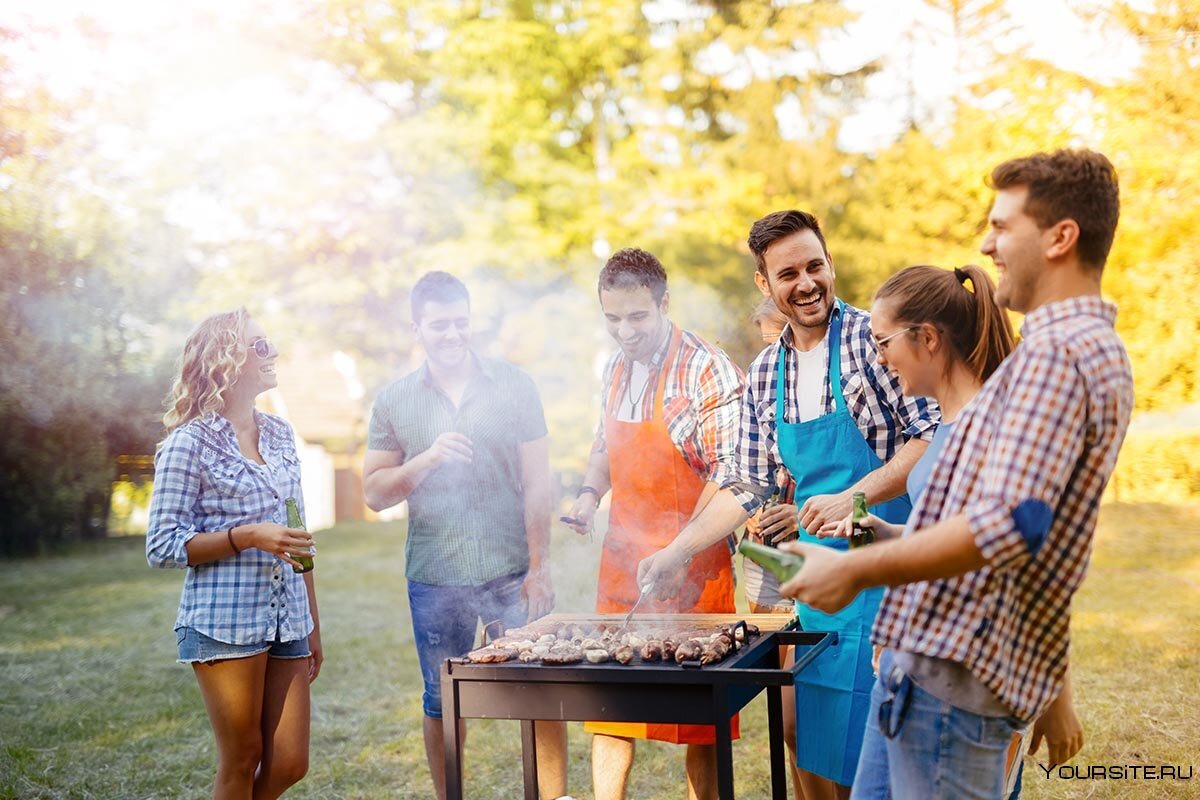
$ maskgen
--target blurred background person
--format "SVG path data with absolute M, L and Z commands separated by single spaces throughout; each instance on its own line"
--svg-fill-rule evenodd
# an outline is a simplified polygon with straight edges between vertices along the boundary
M 213 798 L 276 798 L 305 775 L 308 765 L 311 684 L 320 672 L 323 656 L 312 571 L 299 574 L 297 556 L 310 554 L 313 540 L 305 530 L 287 527 L 286 499 L 293 498 L 303 511 L 300 465 L 293 432 L 286 420 L 255 410 L 255 397 L 277 385 L 275 364 L 278 354 L 259 325 L 243 308 L 209 317 L 189 336 L 164 418 L 168 434 L 155 456 L 155 476 L 146 546 L 150 566 L 188 569 L 176 622 L 179 661 L 193 666 L 216 740 L 218 759 Z
M 499 621 L 505 629 L 549 613 L 555 603 L 548 560 L 551 509 L 547 433 L 541 398 L 531 377 L 510 363 L 478 355 L 471 346 L 471 310 L 468 289 L 456 276 L 434 270 L 420 277 L 411 291 L 412 329 L 426 356 L 420 368 L 381 390 L 373 406 L 363 472 L 365 501 L 376 512 L 407 500 L 409 519 L 405 550 L 405 569 L 414 639 L 423 680 L 423 731 L 426 754 L 437 798 L 446 797 L 440 668 L 447 658 L 462 657 L 474 647 L 477 627 Z M 538 784 L 543 798 L 557 798 L 566 792 L 566 736 L 563 722 L 537 721 Z

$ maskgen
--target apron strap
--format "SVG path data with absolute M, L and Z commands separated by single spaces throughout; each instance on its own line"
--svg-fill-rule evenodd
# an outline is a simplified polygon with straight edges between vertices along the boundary
M 844 311 L 844 303 L 837 298 L 835 312 L 832 316 L 830 327 L 830 334 L 828 343 L 830 368 L 829 372 L 830 390 L 835 402 L 835 410 L 840 411 L 847 410 L 842 390 L 841 369 L 841 334 Z
M 675 356 L 680 348 L 681 338 L 681 329 L 677 326 L 673 326 L 671 341 L 660 367 L 656 390 L 653 400 L 653 413 L 651 419 L 656 420 L 662 418 L 662 401 L 665 390 L 666 376 L 673 356 Z M 620 383 L 625 369 L 624 358 L 618 358 L 613 374 L 609 392 L 608 404 L 606 412 L 615 417 L 621 408 L 618 400 Z

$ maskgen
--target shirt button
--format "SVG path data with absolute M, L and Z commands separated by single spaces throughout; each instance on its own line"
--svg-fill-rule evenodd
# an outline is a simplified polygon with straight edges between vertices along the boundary
M 273 601 L 271 604 L 270 602 L 270 607 L 274 608 L 276 604 Z

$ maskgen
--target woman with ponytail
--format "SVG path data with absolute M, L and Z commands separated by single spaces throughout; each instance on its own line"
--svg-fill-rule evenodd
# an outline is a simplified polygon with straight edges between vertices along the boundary
M 296 557 L 310 552 L 312 538 L 306 531 L 287 526 L 286 501 L 292 497 L 303 510 L 299 463 L 293 431 L 283 419 L 255 410 L 255 397 L 277 384 L 275 364 L 278 354 L 258 324 L 242 308 L 208 317 L 188 338 L 163 420 L 168 433 L 157 453 L 146 550 L 150 566 L 187 569 L 175 628 L 179 661 L 193 667 L 216 740 L 217 761 L 213 798 L 276 798 L 305 775 L 308 763 L 310 712 L 309 685 L 318 675 L 323 658 L 312 572 L 304 572 Z
M 878 361 L 899 377 L 901 389 L 906 395 L 931 397 L 937 400 L 943 419 L 928 449 L 912 469 L 907 480 L 908 493 L 915 507 L 944 442 L 948 437 L 962 408 L 969 402 L 1015 346 L 1011 322 L 995 298 L 995 286 L 989 276 L 976 264 L 949 270 L 923 265 L 909 267 L 890 277 L 876 293 L 870 322 L 878 347 Z M 876 534 L 885 537 L 899 535 L 903 527 L 878 520 Z

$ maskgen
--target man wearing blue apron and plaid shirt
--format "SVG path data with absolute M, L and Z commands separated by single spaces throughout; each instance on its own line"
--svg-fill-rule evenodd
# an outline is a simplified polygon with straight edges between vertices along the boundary
M 904 493 L 906 474 L 924 451 L 939 419 L 935 403 L 923 398 L 904 398 L 896 378 L 878 364 L 868 314 L 835 298 L 834 267 L 817 220 L 805 211 L 787 210 L 768 215 L 753 225 L 748 242 L 756 261 L 756 282 L 790 320 L 779 341 L 766 348 L 750 366 L 742 406 L 738 448 L 732 474 L 723 477 L 721 490 L 702 514 L 668 547 L 641 563 L 641 582 L 677 569 L 694 553 L 722 537 L 750 516 L 766 498 L 776 466 L 784 465 L 795 479 L 801 541 L 844 550 L 846 541 L 812 536 L 823 524 L 849 515 L 854 491 L 865 492 L 875 514 L 887 520 L 904 521 L 911 507 Z M 838 613 L 827 614 L 799 603 L 796 609 L 804 629 L 838 632 L 838 642 L 797 677 L 796 686 L 798 743 L 797 757 L 806 796 L 828 796 L 836 783 L 838 795 L 847 796 L 856 768 L 873 679 L 869 633 L 883 591 L 867 590 Z

